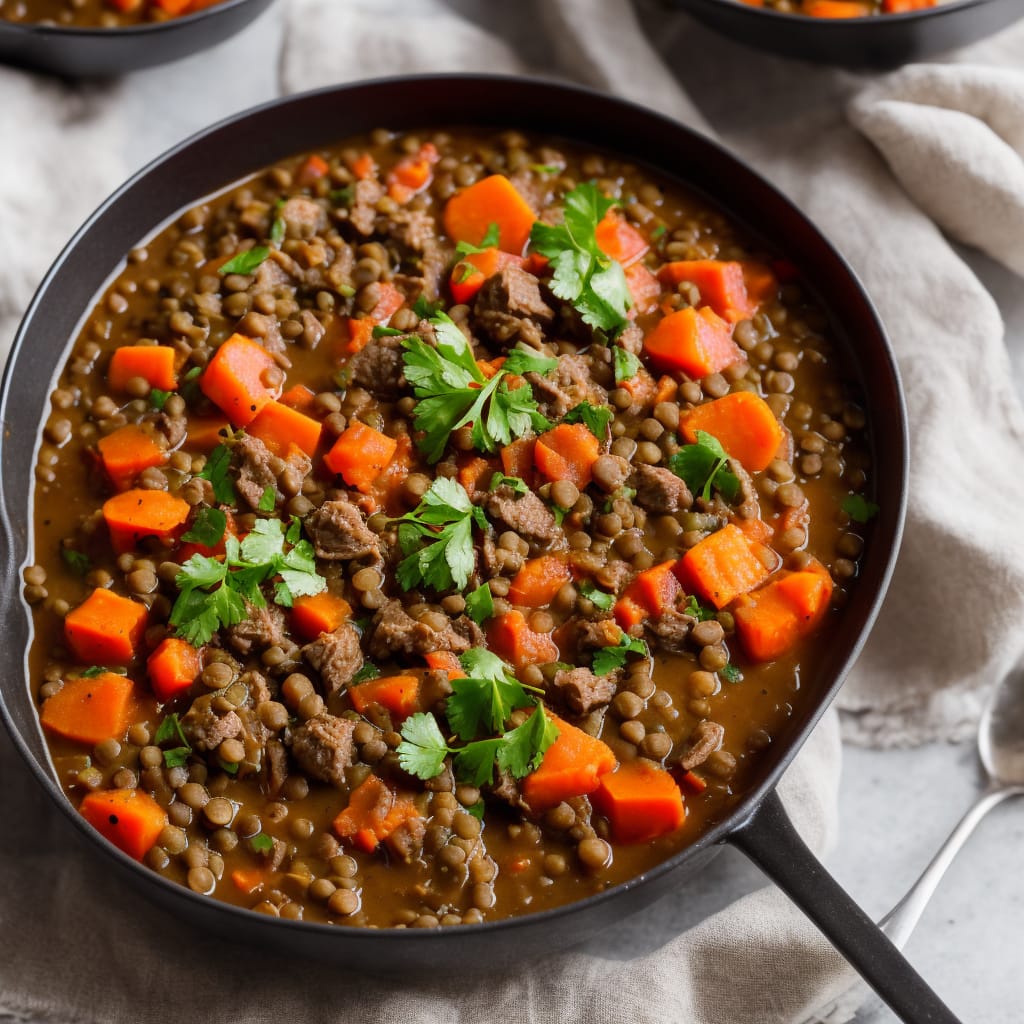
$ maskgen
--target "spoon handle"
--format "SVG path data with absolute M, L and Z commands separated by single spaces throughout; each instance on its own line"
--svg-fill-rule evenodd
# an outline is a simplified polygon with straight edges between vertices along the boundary
M 907 893 L 879 923 L 880 927 L 898 948 L 902 948 L 909 938 L 946 871 L 965 842 L 985 815 L 994 807 L 1008 797 L 1017 794 L 1024 794 L 1024 786 L 1002 786 L 987 789 L 965 814 L 948 838 Z

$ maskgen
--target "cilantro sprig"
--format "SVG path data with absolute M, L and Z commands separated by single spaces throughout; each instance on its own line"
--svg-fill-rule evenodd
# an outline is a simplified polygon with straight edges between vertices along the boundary
M 168 620 L 179 636 L 196 647 L 207 643 L 218 629 L 243 622 L 247 617 L 247 603 L 259 608 L 266 607 L 267 602 L 261 590 L 263 583 L 274 580 L 273 601 L 280 606 L 291 607 L 295 597 L 316 595 L 326 589 L 326 580 L 316 572 L 315 556 L 309 541 L 299 539 L 299 531 L 292 526 L 286 534 L 284 525 L 278 519 L 261 519 L 255 523 L 251 532 L 240 542 L 232 536 L 226 540 L 224 561 L 197 554 L 192 556 L 182 567 L 175 580 L 180 592 Z M 292 547 L 285 551 L 286 540 Z
M 613 410 L 608 406 L 596 406 L 585 400 L 569 410 L 563 418 L 563 422 L 569 424 L 582 422 L 599 440 L 604 441 L 608 436 L 609 425 L 614 415 Z
M 738 477 L 728 469 L 728 455 L 716 437 L 699 429 L 696 433 L 697 443 L 684 446 L 669 459 L 669 468 L 686 483 L 691 492 L 707 501 L 711 496 L 712 488 L 717 489 L 727 501 L 734 502 L 740 492 L 740 483 Z
M 167 768 L 180 767 L 186 764 L 189 756 L 192 752 L 192 748 L 182 728 L 179 718 L 176 713 L 172 713 L 162 720 L 153 738 L 153 743 L 160 748 L 165 744 L 175 742 L 179 745 L 163 750 L 164 763 Z
M 233 506 L 237 504 L 237 497 L 230 473 L 231 452 L 227 445 L 219 444 L 211 452 L 202 470 L 197 474 L 199 478 L 209 480 L 212 485 L 215 499 L 218 503 Z
M 854 521 L 858 523 L 866 523 L 876 516 L 880 510 L 880 506 L 873 502 L 869 501 L 859 494 L 850 494 L 841 501 L 841 509 Z
M 649 656 L 649 648 L 644 640 L 632 637 L 622 633 L 618 644 L 605 647 L 598 650 L 594 653 L 592 661 L 592 670 L 597 677 L 606 675 L 625 666 L 628 654 L 632 653 L 644 656 Z
M 605 214 L 619 202 L 604 196 L 593 182 L 579 185 L 564 196 L 564 223 L 554 226 L 537 221 L 531 230 L 530 249 L 550 259 L 553 273 L 549 287 L 557 297 L 573 304 L 586 324 L 614 336 L 628 324 L 627 311 L 632 303 L 623 267 L 603 252 L 597 244 L 596 229 Z
M 585 580 L 580 583 L 579 591 L 581 595 L 589 600 L 601 611 L 607 611 L 611 609 L 615 602 L 615 595 L 601 590 L 589 580 Z
M 402 339 L 404 373 L 418 401 L 414 414 L 414 428 L 424 435 L 416 442 L 431 464 L 440 459 L 453 431 L 472 423 L 472 444 L 480 451 L 492 453 L 531 430 L 542 431 L 552 426 L 539 411 L 531 387 L 525 382 L 513 389 L 509 388 L 509 377 L 530 372 L 546 373 L 557 367 L 557 360 L 533 355 L 517 349 L 510 352 L 503 366 L 489 380 L 478 366 L 465 336 L 447 315 L 438 312 L 429 319 L 435 331 L 436 346 L 431 346 L 415 334 Z
M 439 591 L 464 589 L 475 566 L 475 552 L 472 534 L 473 524 L 484 531 L 489 524 L 482 510 L 473 505 L 465 488 L 455 480 L 439 477 L 431 485 L 416 508 L 398 520 L 398 540 L 404 557 L 397 567 L 396 576 L 404 591 L 424 584 Z
M 234 274 L 247 275 L 256 270 L 268 257 L 270 250 L 268 246 L 257 246 L 238 254 L 220 266 L 217 271 L 222 275 Z
M 702 604 L 695 595 L 690 594 L 684 609 L 685 614 L 690 615 L 699 622 L 710 620 L 716 618 L 716 613 L 715 609 Z
M 484 252 L 488 249 L 497 247 L 500 240 L 500 231 L 497 222 L 490 222 L 479 245 L 474 245 L 466 241 L 459 241 L 456 246 L 456 253 L 462 256 L 478 254 Z
M 482 623 L 493 616 L 495 609 L 493 596 L 489 583 L 484 583 L 466 596 L 465 612 L 478 625 L 482 625 Z

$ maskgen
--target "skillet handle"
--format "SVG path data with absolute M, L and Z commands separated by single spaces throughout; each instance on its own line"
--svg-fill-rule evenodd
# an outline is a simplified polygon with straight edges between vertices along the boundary
M 728 841 L 737 847 L 789 896 L 905 1024 L 960 1024 L 957 1017 L 951 1012 L 892 943 L 831 876 L 797 833 L 776 792 L 772 791 L 747 822 L 731 835 Z

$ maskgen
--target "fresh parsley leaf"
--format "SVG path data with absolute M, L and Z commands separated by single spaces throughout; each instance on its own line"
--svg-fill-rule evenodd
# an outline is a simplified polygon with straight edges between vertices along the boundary
M 273 512 L 276 506 L 276 491 L 275 487 L 268 485 L 264 490 L 258 502 L 257 509 L 259 512 L 268 513 Z
M 529 165 L 529 169 L 533 170 L 536 173 L 548 175 L 549 174 L 556 174 L 561 172 L 563 168 L 557 164 L 551 164 L 535 163 Z
M 269 239 L 274 246 L 279 248 L 285 236 L 286 230 L 286 224 L 282 217 L 276 216 L 273 221 L 270 230 Z
M 740 682 L 743 678 L 741 671 L 733 664 L 729 662 L 724 667 L 719 670 L 719 675 L 727 682 L 733 684 Z
M 510 487 L 515 494 L 520 495 L 526 494 L 529 490 L 529 488 L 525 481 L 518 477 L 508 476 L 500 472 L 495 472 L 491 479 L 489 490 L 492 492 L 504 485 Z
M 226 528 L 227 520 L 225 513 L 216 507 L 203 507 L 198 512 L 189 531 L 182 535 L 182 540 L 199 544 L 209 547 L 214 547 L 223 539 Z
M 402 741 L 397 748 L 399 763 L 402 769 L 420 779 L 427 780 L 435 777 L 441 772 L 444 760 L 450 751 L 434 715 L 427 713 L 416 713 L 406 720 L 401 729 Z
M 453 769 L 458 780 L 477 786 L 493 783 L 495 762 L 499 756 L 503 745 L 503 737 L 473 741 L 457 751 L 453 761 Z
M 481 625 L 486 620 L 494 616 L 494 602 L 489 583 L 484 583 L 466 596 L 465 603 L 465 612 L 477 625 Z
M 286 542 L 292 545 L 296 545 L 301 540 L 302 522 L 297 516 L 292 516 L 288 527 L 285 534 Z
M 860 523 L 866 523 L 877 515 L 880 510 L 880 506 L 867 500 L 858 494 L 850 494 L 841 501 L 841 509 L 848 514 L 853 521 Z
M 342 188 L 333 190 L 327 194 L 332 204 L 336 206 L 351 206 L 354 199 L 355 190 L 353 184 Z
M 170 396 L 172 392 L 159 389 L 154 387 L 150 389 L 148 397 L 151 405 L 158 410 L 163 410 L 167 400 Z
M 398 540 L 404 557 L 398 566 L 396 574 L 402 589 L 409 590 L 422 584 L 439 591 L 465 588 L 475 566 L 475 550 L 472 534 L 473 524 L 485 530 L 489 524 L 482 510 L 472 504 L 466 490 L 456 481 L 440 477 L 433 482 L 416 509 L 398 520 Z
M 364 661 L 363 666 L 356 672 L 351 681 L 351 685 L 355 685 L 376 678 L 380 677 L 380 669 L 370 661 Z
M 248 250 L 240 253 L 220 266 L 218 272 L 222 275 L 234 274 L 247 275 L 256 270 L 266 259 L 271 251 L 267 246 L 256 246 Z
M 485 802 L 482 800 L 478 800 L 477 802 L 464 808 L 465 811 L 479 820 L 483 820 L 485 809 Z
M 274 845 L 273 838 L 265 833 L 261 832 L 251 838 L 250 843 L 253 850 L 257 852 L 268 852 L 272 850 Z
M 579 591 L 584 597 L 588 599 L 599 609 L 603 611 L 607 611 L 611 609 L 615 601 L 615 595 L 608 593 L 597 588 L 592 582 L 585 580 L 580 584 Z
M 699 429 L 696 433 L 697 443 L 684 446 L 669 459 L 669 468 L 686 483 L 693 494 L 702 497 L 705 501 L 710 500 L 712 488 L 717 489 L 727 501 L 732 502 L 740 495 L 740 483 L 738 477 L 728 469 L 728 456 L 717 438 Z
M 441 302 L 431 303 L 422 293 L 416 300 L 412 307 L 414 313 L 422 320 L 429 320 L 439 314 L 443 308 Z
M 491 221 L 479 245 L 473 245 L 465 240 L 456 244 L 456 252 L 462 256 L 477 254 L 498 246 L 500 239 L 499 225 Z
M 407 333 L 397 329 L 377 324 L 372 328 L 371 335 L 374 338 L 386 337 L 401 336 Z
M 91 561 L 87 555 L 72 548 L 64 547 L 61 550 L 61 556 L 66 565 L 76 574 L 80 576 L 85 576 L 91 569 Z
M 651 239 L 656 241 L 666 233 L 667 229 L 666 225 L 662 224 L 654 228 L 650 235 Z
M 468 676 L 451 680 L 452 694 L 446 701 L 445 713 L 450 725 L 458 737 L 465 741 L 473 740 L 482 729 L 493 734 L 501 732 L 513 710 L 530 705 L 534 700 L 501 659 L 486 649 L 475 648 L 466 652 L 459 660 Z
M 558 226 L 535 222 L 530 237 L 530 248 L 549 259 L 553 273 L 550 286 L 556 296 L 573 304 L 588 326 L 615 335 L 628 324 L 627 312 L 632 302 L 622 266 L 607 256 L 596 243 L 596 227 L 604 216 L 618 201 L 603 196 L 594 183 L 583 183 L 567 194 L 564 200 L 564 222 Z
M 616 384 L 634 378 L 641 367 L 641 363 L 637 356 L 618 345 L 612 346 L 613 364 Z
M 570 510 L 554 503 L 550 503 L 549 507 L 557 526 L 562 527 L 566 515 L 568 514 Z
M 701 604 L 695 595 L 689 595 L 684 611 L 686 614 L 691 616 L 699 622 L 715 619 L 716 613 L 714 609 Z
M 618 645 L 601 648 L 594 653 L 592 664 L 592 670 L 595 675 L 603 676 L 625 666 L 628 654 L 632 653 L 648 656 L 649 650 L 645 641 L 641 639 L 631 637 L 623 633 L 620 638 Z
M 104 666 L 94 665 L 87 668 L 80 673 L 81 678 L 95 678 L 103 674 L 112 673 L 122 675 L 127 675 L 127 669 L 121 666 L 112 668 Z
M 569 424 L 581 422 L 600 440 L 604 441 L 608 435 L 608 428 L 614 414 L 611 408 L 607 406 L 594 406 L 588 401 L 584 401 L 568 411 L 564 417 L 562 422 Z
M 218 758 L 219 767 L 226 773 L 230 775 L 237 775 L 239 768 L 239 764 L 225 761 L 223 758 Z
M 176 741 L 182 746 L 191 749 L 180 723 L 179 716 L 173 712 L 162 720 L 153 738 L 153 743 L 158 746 L 171 741 Z
M 543 706 L 538 704 L 535 710 L 523 724 L 502 735 L 503 746 L 498 751 L 497 760 L 499 768 L 504 771 L 509 771 L 515 778 L 523 778 L 539 767 L 545 753 L 559 735 L 558 728 L 545 711 Z
M 211 482 L 215 499 L 218 503 L 233 506 L 237 503 L 237 498 L 232 480 L 229 475 L 230 471 L 231 451 L 226 445 L 220 444 L 213 449 L 198 476 Z
M 184 746 L 163 750 L 163 756 L 165 767 L 171 768 L 184 766 L 187 762 L 188 758 L 192 752 L 190 747 Z

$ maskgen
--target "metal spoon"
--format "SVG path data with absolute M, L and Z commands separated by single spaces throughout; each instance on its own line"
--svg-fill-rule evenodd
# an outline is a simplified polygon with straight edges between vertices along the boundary
M 975 828 L 989 811 L 1008 797 L 1024 794 L 1024 662 L 1015 668 L 993 688 L 980 721 L 977 742 L 981 762 L 986 774 L 986 785 L 979 796 L 905 896 L 879 922 L 879 926 L 899 949 L 906 944 L 946 871 Z M 861 1005 L 873 995 L 866 985 L 859 983 L 854 987 L 810 1017 L 804 1024 L 828 1024 L 832 1021 L 847 1021 L 860 1006 L 862 1015 L 857 1019 L 868 1021 L 873 1007 Z

